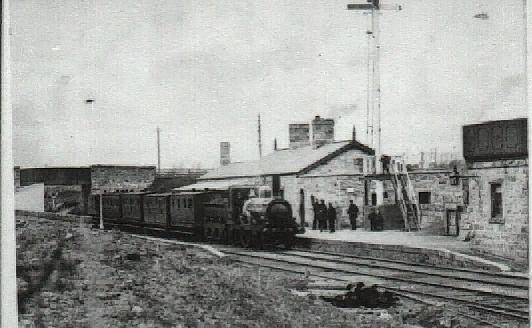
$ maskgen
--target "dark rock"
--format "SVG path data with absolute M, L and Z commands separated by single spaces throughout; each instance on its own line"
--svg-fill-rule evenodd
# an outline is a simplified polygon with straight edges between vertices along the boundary
M 129 253 L 128 255 L 127 253 L 126 259 L 130 261 L 140 261 L 141 259 L 141 258 L 140 254 L 136 253 Z

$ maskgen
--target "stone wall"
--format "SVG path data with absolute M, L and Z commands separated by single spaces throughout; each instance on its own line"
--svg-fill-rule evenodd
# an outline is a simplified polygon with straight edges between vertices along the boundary
M 453 173 L 450 171 L 443 171 L 427 170 L 425 171 L 410 172 L 409 176 L 412 182 L 416 196 L 419 202 L 419 192 L 430 192 L 430 203 L 426 204 L 420 204 L 421 219 L 420 226 L 421 230 L 431 234 L 439 235 L 443 235 L 447 234 L 447 210 L 455 210 L 461 206 L 463 207 L 463 195 L 461 182 L 457 185 L 451 185 L 449 177 Z M 385 196 L 382 203 L 390 206 L 396 204 L 396 199 L 395 190 L 391 180 L 384 180 L 384 186 Z M 376 189 L 376 183 L 372 179 L 368 199 L 370 205 L 371 203 L 371 195 Z
M 528 255 L 528 159 L 521 160 L 505 160 L 486 162 L 468 163 L 468 174 L 476 176 L 470 179 L 469 188 L 469 204 L 462 220 L 462 235 L 473 234 L 472 248 L 478 251 L 508 257 L 520 259 L 526 262 Z M 491 223 L 491 183 L 501 183 L 503 216 L 499 223 Z
M 113 166 L 95 165 L 91 167 L 91 174 L 92 192 L 96 193 L 100 190 L 105 190 L 106 192 L 110 192 L 123 190 L 132 191 L 141 191 L 148 188 L 154 182 L 155 178 L 156 170 L 155 166 Z
M 438 235 L 443 235 L 447 234 L 447 210 L 454 211 L 464 206 L 463 200 L 462 181 L 457 185 L 452 185 L 449 178 L 452 173 L 451 171 L 429 171 L 425 172 L 414 172 L 409 174 L 419 201 L 419 192 L 430 192 L 430 204 L 420 204 L 421 217 L 420 228 L 427 233 Z
M 64 204 L 68 206 L 73 206 L 76 204 L 80 205 L 83 203 L 82 190 L 82 185 L 45 185 L 44 190 L 44 206 L 46 211 L 51 211 L 61 204 Z
M 327 203 L 331 202 L 337 209 L 338 221 L 338 227 L 346 227 L 350 226 L 348 218 L 347 209 L 351 198 L 362 212 L 364 200 L 364 181 L 363 183 L 364 158 L 369 156 L 359 150 L 354 149 L 345 152 L 325 163 L 300 176 L 282 176 L 281 181 L 284 191 L 284 196 L 292 205 L 297 222 L 301 222 L 299 213 L 300 199 L 300 191 L 302 188 L 304 192 L 305 214 L 305 222 L 312 224 L 313 213 L 310 199 L 311 194 L 319 199 L 323 199 Z M 359 227 L 363 220 L 359 214 Z
M 353 175 L 349 176 L 343 175 L 337 175 L 335 176 L 304 176 L 300 177 L 290 176 L 284 176 L 281 180 L 284 190 L 284 196 L 292 205 L 297 222 L 301 222 L 299 211 L 300 201 L 300 190 L 303 189 L 305 197 L 304 201 L 305 207 L 305 221 L 310 225 L 312 224 L 313 212 L 310 199 L 311 194 L 318 199 L 323 199 L 327 205 L 330 201 L 337 210 L 337 221 L 338 227 L 346 227 L 350 226 L 347 213 L 347 209 L 349 205 L 349 200 L 352 199 L 362 212 L 364 197 L 364 185 L 362 175 Z M 362 223 L 362 219 L 359 215 L 359 227 Z

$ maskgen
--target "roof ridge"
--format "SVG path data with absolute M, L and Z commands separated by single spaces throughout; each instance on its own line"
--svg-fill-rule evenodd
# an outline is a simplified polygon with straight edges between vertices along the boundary
M 313 167 L 326 163 L 331 159 L 348 150 L 354 149 L 358 150 L 367 155 L 374 155 L 374 150 L 363 144 L 355 140 L 344 140 L 325 144 L 320 147 L 316 148 L 311 145 L 293 149 L 285 149 L 271 152 L 261 159 L 245 162 L 241 162 L 241 164 L 223 166 L 200 177 L 200 180 L 215 179 L 223 179 L 280 174 L 299 174 Z

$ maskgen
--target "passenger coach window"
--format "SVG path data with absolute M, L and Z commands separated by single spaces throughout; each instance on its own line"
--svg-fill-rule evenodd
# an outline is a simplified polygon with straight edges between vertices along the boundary
M 190 198 L 188 198 L 188 208 L 192 208 L 192 199 Z
M 177 207 L 178 208 L 180 208 L 180 198 L 178 198 L 176 199 Z

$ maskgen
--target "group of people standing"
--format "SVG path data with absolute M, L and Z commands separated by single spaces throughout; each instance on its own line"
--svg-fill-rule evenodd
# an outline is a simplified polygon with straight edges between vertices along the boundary
M 311 196 L 311 201 L 314 215 L 312 227 L 313 230 L 319 229 L 321 232 L 325 230 L 329 229 L 331 233 L 335 232 L 337 216 L 337 212 L 335 208 L 330 201 L 327 206 L 324 199 L 319 200 L 313 196 Z M 353 200 L 350 200 L 349 208 L 347 212 L 349 216 L 350 221 L 352 230 L 356 230 L 356 219 L 358 215 L 359 210 L 357 206 L 353 203 Z

